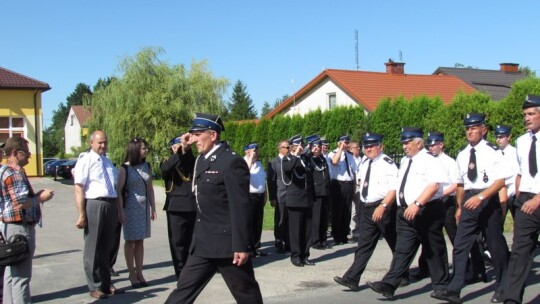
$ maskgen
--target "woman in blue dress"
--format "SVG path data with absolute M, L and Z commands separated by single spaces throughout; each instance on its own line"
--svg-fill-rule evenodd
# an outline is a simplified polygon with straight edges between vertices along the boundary
M 155 207 L 155 199 L 152 184 L 152 177 L 150 164 L 145 161 L 148 154 L 148 143 L 143 139 L 135 138 L 128 143 L 127 148 L 125 162 L 119 170 L 118 184 L 119 198 L 122 201 L 124 208 L 124 251 L 130 281 L 133 288 L 145 287 L 149 285 L 142 274 L 144 253 L 144 239 L 151 237 L 151 232 L 150 221 L 156 219 L 157 215 Z

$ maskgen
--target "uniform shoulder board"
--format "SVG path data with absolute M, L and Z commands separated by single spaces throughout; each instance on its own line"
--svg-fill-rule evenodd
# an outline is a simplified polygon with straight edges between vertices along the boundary
M 488 146 L 494 149 L 495 150 L 499 150 L 499 147 L 495 144 L 488 142 L 487 141 L 487 146 Z
M 394 162 L 390 157 L 386 156 L 382 159 L 384 160 L 390 164 L 394 164 Z

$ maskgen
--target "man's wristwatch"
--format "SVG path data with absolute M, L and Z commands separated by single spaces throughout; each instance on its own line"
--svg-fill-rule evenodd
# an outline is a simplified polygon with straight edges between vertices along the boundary
M 423 206 L 420 202 L 416 201 L 414 201 L 414 204 L 420 208 L 424 207 Z
M 477 195 L 480 200 L 481 201 L 482 201 L 486 198 L 485 197 L 479 194 Z
M 385 210 L 387 208 L 387 204 L 385 203 L 381 203 L 382 206 Z

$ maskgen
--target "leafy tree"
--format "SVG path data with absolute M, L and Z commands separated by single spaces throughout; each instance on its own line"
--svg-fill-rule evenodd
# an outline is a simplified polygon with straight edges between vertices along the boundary
M 528 66 L 522 66 L 524 67 L 519 67 L 519 71 L 523 73 L 528 77 L 536 77 L 536 72 L 533 70 Z
M 227 119 L 232 120 L 244 120 L 255 119 L 257 116 L 256 110 L 254 108 L 253 102 L 250 96 L 247 92 L 247 88 L 239 79 L 234 86 L 232 95 L 228 107 L 229 111 Z
M 228 84 L 227 80 L 223 78 L 215 78 L 208 69 L 206 61 L 192 62 L 189 70 L 183 65 L 171 65 L 159 59 L 159 55 L 164 51 L 160 48 L 144 48 L 133 57 L 126 57 L 119 64 L 118 68 L 120 75 L 112 78 L 109 85 L 96 91 L 88 103 L 92 108 L 93 115 L 89 122 L 90 130 L 101 129 L 108 133 L 109 146 L 108 153 L 111 159 L 117 164 L 123 163 L 125 155 L 125 148 L 129 140 L 134 137 L 141 137 L 148 141 L 150 148 L 149 161 L 153 163 L 153 169 L 159 168 L 159 162 L 170 153 L 166 144 L 172 137 L 177 136 L 187 131 L 196 112 L 215 113 L 222 113 L 224 106 L 222 98 Z

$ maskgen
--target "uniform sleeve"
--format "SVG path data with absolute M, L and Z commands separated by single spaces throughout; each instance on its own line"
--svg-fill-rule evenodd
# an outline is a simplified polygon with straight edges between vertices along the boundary
M 250 173 L 246 163 L 241 157 L 233 157 L 230 165 L 225 172 L 224 180 L 229 204 L 231 219 L 232 241 L 232 248 L 233 252 L 251 252 L 253 247 L 253 242 L 251 234 L 253 221 L 249 196 Z

